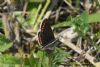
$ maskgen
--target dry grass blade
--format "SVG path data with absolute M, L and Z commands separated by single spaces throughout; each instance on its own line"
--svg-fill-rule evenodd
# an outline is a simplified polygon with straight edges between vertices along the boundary
M 67 39 L 63 38 L 58 39 L 67 46 L 74 50 L 75 51 L 80 54 L 85 51 L 83 51 L 83 50 L 77 47 Z M 91 56 L 87 53 L 86 52 L 85 57 L 86 59 L 94 65 L 95 65 L 94 59 L 95 58 Z

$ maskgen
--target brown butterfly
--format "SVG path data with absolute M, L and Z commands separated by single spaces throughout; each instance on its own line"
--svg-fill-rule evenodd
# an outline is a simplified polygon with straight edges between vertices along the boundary
M 48 51 L 49 50 L 50 51 L 54 49 L 53 47 L 55 42 L 56 42 L 56 40 L 54 36 L 54 34 L 50 26 L 50 21 L 49 23 L 48 19 L 44 19 L 41 24 L 40 27 L 40 29 L 38 33 L 38 38 L 39 42 L 43 47 L 44 49 Z

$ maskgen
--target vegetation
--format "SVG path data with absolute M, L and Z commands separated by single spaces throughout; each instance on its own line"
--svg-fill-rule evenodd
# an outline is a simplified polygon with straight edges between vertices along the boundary
M 78 67 L 76 66 L 82 67 L 86 67 L 90 66 L 91 67 L 99 67 L 100 65 L 100 1 L 98 0 L 0 0 L 0 67 L 67 67 L 71 66 Z

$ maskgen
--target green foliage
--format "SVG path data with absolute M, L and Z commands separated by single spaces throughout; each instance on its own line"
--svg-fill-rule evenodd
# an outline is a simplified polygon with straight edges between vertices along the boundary
M 26 18 L 27 19 L 24 19 L 21 13 L 17 12 L 15 12 L 15 16 L 16 15 L 18 20 L 24 25 L 30 25 L 34 24 L 34 22 L 37 12 L 38 8 L 38 4 L 30 3 L 29 3 L 28 7 L 29 6 L 28 10 L 29 12 Z
M 75 31 L 78 32 L 79 35 L 81 36 L 85 36 L 85 35 L 89 29 L 89 25 L 88 16 L 89 16 L 87 12 L 83 12 L 81 15 L 81 16 L 76 17 L 74 21 L 73 19 L 73 23 L 72 23 L 75 28 Z
M 45 1 L 46 0 L 29 0 L 29 2 L 41 3 Z
M 33 8 L 30 12 L 29 17 L 28 21 L 27 19 L 28 24 L 33 25 L 31 24 L 35 24 L 34 23 L 36 16 L 38 8 L 37 10 L 37 8 Z
M 72 20 L 73 19 L 71 19 L 61 22 L 57 22 L 59 23 L 52 26 L 52 27 L 56 28 L 63 27 L 71 26 Z
M 2 22 L 0 18 L 0 29 L 2 26 Z
M 13 45 L 12 42 L 7 39 L 6 38 L 5 36 L 0 34 L 0 53 L 1 51 L 0 56 L 0 67 L 58 67 L 59 65 L 60 64 L 65 62 L 66 58 L 71 57 L 70 53 L 63 50 L 59 48 L 55 48 L 55 50 L 51 53 L 49 54 L 45 52 L 47 51 L 41 50 L 37 50 L 39 51 L 35 52 L 34 51 L 29 54 L 29 57 L 25 58 L 22 57 L 18 51 L 18 53 L 20 56 L 21 57 L 17 56 L 13 56 L 8 53 L 4 53 Z M 40 23 L 44 16 L 44 15 L 48 9 L 49 5 L 53 2 L 50 0 L 28 0 L 28 7 L 26 12 L 27 16 L 26 18 L 23 18 L 22 14 L 20 13 L 22 12 L 19 12 L 15 11 L 14 13 L 16 16 L 19 22 L 22 24 L 23 28 L 32 26 L 34 29 L 33 33 L 34 32 L 37 31 Z M 52 27 L 57 28 L 70 26 L 74 26 L 75 27 L 75 31 L 82 37 L 86 37 L 85 36 L 89 29 L 89 23 L 91 23 L 100 22 L 100 13 L 88 14 L 89 13 L 84 11 L 83 13 L 76 17 L 70 16 L 68 16 L 68 17 L 65 21 L 61 22 L 57 21 L 59 22 Z M 80 0 L 78 0 L 74 3 L 76 3 L 75 8 L 75 9 L 79 10 L 80 8 Z M 100 32 L 98 33 L 96 33 L 93 42 L 95 45 L 94 41 L 95 43 L 97 39 L 100 39 Z M 55 9 L 60 7 L 58 5 L 57 7 L 56 6 L 52 12 L 54 12 L 57 10 Z M 96 45 L 97 50 L 100 51 L 100 46 L 98 46 Z M 0 18 L 0 29 L 2 26 L 2 22 Z M 72 4 L 72 0 L 68 0 L 70 4 Z M 96 4 L 99 6 L 100 6 L 100 3 Z M 60 5 L 61 7 L 63 6 L 61 5 Z
M 4 35 L 0 35 L 0 52 L 3 52 L 9 49 L 12 45 L 12 43 L 7 39 L 6 39 Z
M 96 42 L 97 39 L 100 39 L 100 31 L 95 34 L 94 35 L 93 41 Z M 97 45 L 96 46 L 97 50 L 100 51 L 100 44 L 99 44 Z
M 30 66 L 37 67 L 49 67 L 49 61 L 48 57 L 44 51 L 39 51 L 36 53 L 33 52 L 30 57 L 29 60 Z
M 100 51 L 100 43 L 97 47 L 96 45 L 97 50 Z
M 93 13 L 95 14 L 90 14 L 89 17 L 89 23 L 100 22 L 100 13 Z
M 73 24 L 73 20 L 79 19 L 80 16 L 76 18 L 76 17 L 73 18 L 69 16 L 70 17 L 66 19 L 66 21 L 61 22 L 57 22 L 59 23 L 53 26 L 55 28 L 61 27 L 72 26 Z M 100 13 L 95 13 L 93 14 L 88 14 L 88 18 L 86 19 L 88 19 L 88 23 L 91 23 L 100 22 Z M 85 18 L 84 17 L 84 19 L 85 19 Z
M 90 18 L 88 17 L 93 18 L 91 17 L 90 17 L 88 13 L 87 12 L 83 12 L 80 16 L 74 18 L 70 17 L 65 21 L 61 23 L 54 25 L 53 27 L 57 28 L 58 27 L 63 27 L 70 26 L 74 26 L 75 27 L 75 31 L 79 33 L 80 36 L 85 36 L 86 33 L 89 29 L 89 21 L 93 21 L 88 19 Z
M 42 50 L 40 50 L 36 53 L 32 53 L 29 59 L 30 66 L 37 67 L 58 67 L 58 64 L 56 63 L 63 63 L 65 59 L 65 58 L 70 57 L 70 54 L 69 53 L 64 51 L 59 48 L 56 48 L 54 52 L 49 54 Z
M 0 55 L 0 66 L 5 67 L 13 67 L 17 64 L 21 64 L 21 62 L 19 58 L 11 55 Z
M 55 52 L 54 53 L 53 62 L 55 63 L 59 63 L 57 62 L 62 63 L 63 63 L 65 59 L 65 58 L 70 57 L 70 53 L 68 52 L 64 52 L 66 51 L 59 49 L 61 48 L 56 48 Z

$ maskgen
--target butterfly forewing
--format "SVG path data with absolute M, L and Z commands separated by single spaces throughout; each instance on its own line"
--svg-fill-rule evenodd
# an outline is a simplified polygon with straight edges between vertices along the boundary
M 45 46 L 55 40 L 55 38 L 52 30 L 50 26 L 50 24 L 46 18 L 45 21 L 44 19 L 40 26 L 40 31 L 38 32 L 38 36 L 40 44 L 44 47 Z

